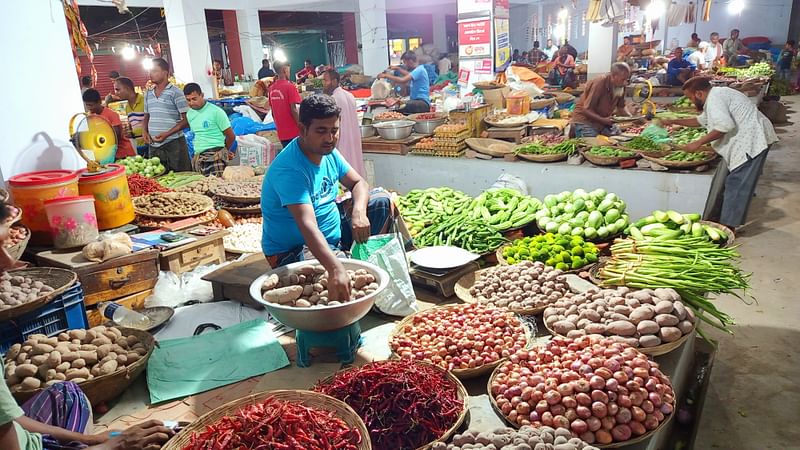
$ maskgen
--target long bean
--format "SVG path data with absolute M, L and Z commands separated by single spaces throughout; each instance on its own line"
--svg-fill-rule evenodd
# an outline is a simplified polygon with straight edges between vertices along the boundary
M 468 214 L 457 214 L 425 228 L 414 237 L 415 244 L 419 247 L 425 247 L 441 245 L 449 245 L 456 246 L 477 254 L 483 254 L 493 251 L 508 242 L 497 229 L 480 219 L 471 219 Z

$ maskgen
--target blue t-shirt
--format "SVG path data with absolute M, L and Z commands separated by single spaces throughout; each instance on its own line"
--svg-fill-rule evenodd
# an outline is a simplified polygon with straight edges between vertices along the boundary
M 429 92 L 430 86 L 430 80 L 426 68 L 422 65 L 418 65 L 415 69 L 410 72 L 412 79 L 410 83 L 409 92 L 411 100 L 422 100 L 430 104 L 430 96 Z
M 323 156 L 319 167 L 311 162 L 303 153 L 298 142 L 295 138 L 288 146 L 281 151 L 269 167 L 263 182 L 261 204 L 263 220 L 262 250 L 267 255 L 274 255 L 286 252 L 306 244 L 296 223 L 287 206 L 297 204 L 311 204 L 314 209 L 318 227 L 330 245 L 338 245 L 341 238 L 341 219 L 335 200 L 338 194 L 338 182 L 351 168 L 336 148 L 331 154 Z
M 693 65 L 686 60 L 682 58 L 674 58 L 668 63 L 667 70 L 667 81 L 669 85 L 677 86 L 682 84 L 677 78 L 680 72 L 680 69 L 691 68 Z

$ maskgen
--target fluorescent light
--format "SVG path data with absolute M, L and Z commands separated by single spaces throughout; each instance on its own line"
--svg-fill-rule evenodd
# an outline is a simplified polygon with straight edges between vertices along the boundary
M 745 8 L 745 4 L 744 0 L 732 0 L 728 5 L 728 12 L 733 15 L 740 14 L 743 10 Z
M 136 53 L 134 49 L 129 46 L 127 46 L 123 48 L 121 52 L 123 59 L 128 60 L 132 60 L 136 57 Z
M 661 17 L 666 11 L 666 7 L 662 0 L 654 0 L 646 7 L 645 13 L 650 20 L 655 19 Z
M 567 18 L 568 16 L 568 12 L 566 8 L 564 7 L 562 7 L 559 12 L 558 14 L 558 18 L 559 20 L 563 20 Z
M 555 25 L 553 29 L 553 36 L 559 39 L 562 38 L 566 30 L 566 28 L 564 24 L 560 23 L 556 25 Z
M 148 71 L 152 69 L 153 67 L 153 62 L 152 58 L 144 58 L 142 61 L 143 68 Z
M 284 51 L 280 48 L 275 48 L 273 56 L 276 61 L 285 62 L 288 60 Z

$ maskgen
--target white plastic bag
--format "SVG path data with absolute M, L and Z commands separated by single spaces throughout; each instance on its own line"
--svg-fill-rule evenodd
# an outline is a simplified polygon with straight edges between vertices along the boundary
M 376 297 L 375 307 L 383 313 L 395 316 L 406 316 L 418 311 L 415 294 L 409 273 L 408 265 L 405 254 L 398 236 L 393 234 L 371 236 L 368 240 L 373 241 L 389 240 L 378 249 L 371 251 L 366 261 L 381 267 L 388 272 L 390 280 L 387 288 Z M 359 253 L 354 247 L 354 258 Z
M 506 188 L 513 189 L 520 192 L 524 195 L 529 195 L 528 187 L 524 180 L 514 175 L 507 173 L 502 173 L 491 187 L 492 188 Z
M 371 98 L 376 100 L 380 100 L 388 98 L 391 92 L 391 86 L 389 82 L 383 79 L 376 79 L 373 83 L 371 87 Z
M 177 307 L 177 306 L 192 300 L 204 303 L 209 302 L 213 300 L 213 291 L 211 283 L 202 279 L 203 276 L 220 267 L 222 265 L 209 265 L 199 267 L 192 271 L 184 273 L 180 276 L 172 272 L 164 271 L 160 272 L 158 280 L 153 290 L 152 294 L 145 299 L 145 308 L 160 306 Z

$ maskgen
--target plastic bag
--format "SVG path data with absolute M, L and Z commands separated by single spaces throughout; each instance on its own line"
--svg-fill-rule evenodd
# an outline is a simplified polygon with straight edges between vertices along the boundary
M 491 187 L 492 188 L 507 188 L 515 190 L 523 194 L 524 195 L 528 195 L 528 188 L 526 183 L 521 178 L 511 174 L 507 173 L 502 173 Z
M 390 83 L 383 79 L 376 79 L 373 83 L 371 87 L 371 98 L 377 100 L 387 99 L 390 94 L 392 89 Z
M 116 233 L 105 236 L 102 240 L 88 244 L 82 249 L 82 254 L 87 260 L 95 262 L 102 262 L 120 256 L 126 255 L 132 253 L 133 244 L 129 235 L 125 233 Z
M 661 144 L 670 142 L 669 134 L 667 130 L 657 125 L 653 124 L 648 124 L 645 128 L 640 134 L 640 136 L 647 138 L 657 143 Z
M 396 316 L 406 316 L 418 311 L 415 295 L 409 274 L 407 260 L 401 244 L 397 236 L 393 234 L 371 236 L 366 243 L 355 243 L 351 251 L 352 258 L 372 263 L 388 272 L 390 280 L 386 289 L 376 297 L 375 307 L 383 313 Z
M 197 301 L 203 303 L 213 301 L 213 290 L 211 282 L 203 280 L 203 276 L 222 266 L 220 265 L 209 265 L 199 267 L 192 271 L 178 275 L 172 272 L 164 271 L 160 272 L 158 280 L 151 295 L 145 299 L 145 308 L 161 306 L 176 307 L 189 301 Z

